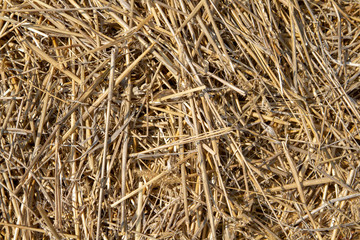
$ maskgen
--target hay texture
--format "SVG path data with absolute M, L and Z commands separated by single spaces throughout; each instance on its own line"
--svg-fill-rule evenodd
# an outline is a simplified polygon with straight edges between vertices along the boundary
M 360 107 L 360 3 L 356 1 L 264 0 L 78 0 L 0 0 L 0 239 L 7 239 L 257 239 L 317 239 L 342 240 L 359 239 L 360 211 L 359 159 Z

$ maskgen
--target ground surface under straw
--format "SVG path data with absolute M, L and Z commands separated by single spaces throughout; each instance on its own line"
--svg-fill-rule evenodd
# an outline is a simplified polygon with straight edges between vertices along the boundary
M 360 105 L 360 5 L 358 1 L 238 0 L 228 1 L 204 0 L 200 1 L 180 0 L 46 0 L 0 0 L 0 206 L 0 239 L 122 239 L 321 239 L 359 239 L 360 211 L 359 161 Z

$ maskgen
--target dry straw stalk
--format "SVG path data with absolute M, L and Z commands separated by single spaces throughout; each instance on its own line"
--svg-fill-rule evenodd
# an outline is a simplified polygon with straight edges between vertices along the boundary
M 356 1 L 329 0 L 325 1 L 293 0 L 258 1 L 252 0 L 84 0 L 80 1 L 0 0 L 0 239 L 296 239 L 359 239 L 360 219 L 359 153 L 360 129 L 360 56 L 360 4 Z

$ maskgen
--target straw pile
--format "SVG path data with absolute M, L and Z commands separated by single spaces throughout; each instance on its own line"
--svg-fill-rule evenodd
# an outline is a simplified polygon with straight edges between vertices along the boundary
M 179 0 L 88 0 L 80 1 L 2 0 L 0 16 L 0 128 L 0 195 L 0 230 L 2 239 L 257 239 L 358 239 L 360 220 L 359 201 L 360 63 L 360 4 L 355 1 L 311 1 L 283 0 L 269 1 L 241 0 L 227 1 L 203 0 L 199 1 Z

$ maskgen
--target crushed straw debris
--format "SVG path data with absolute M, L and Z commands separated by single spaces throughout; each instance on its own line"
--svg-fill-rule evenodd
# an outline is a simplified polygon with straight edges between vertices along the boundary
M 251 0 L 84 0 L 80 1 L 70 0 L 0 0 L 0 239 L 324 239 L 359 239 L 360 219 L 359 151 L 360 135 L 360 4 L 356 1 L 328 0 L 324 1 L 292 0 L 259 1 Z

